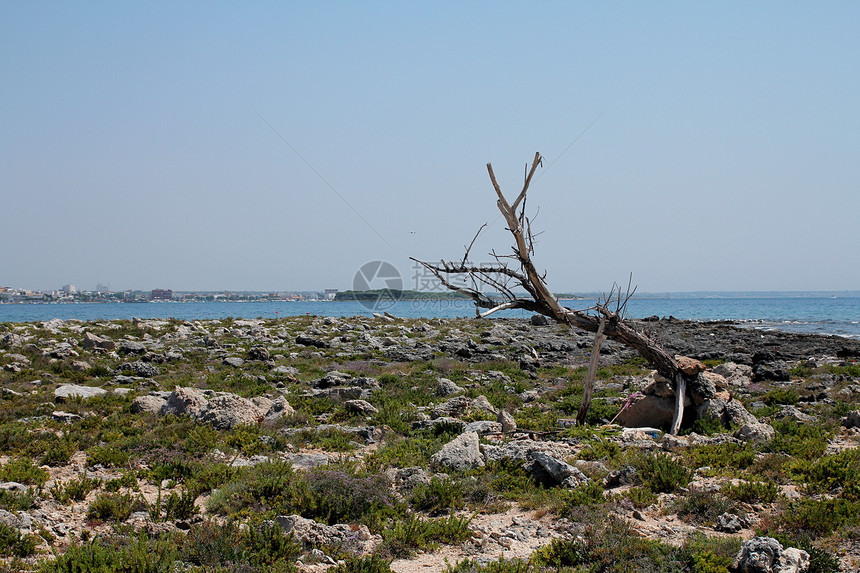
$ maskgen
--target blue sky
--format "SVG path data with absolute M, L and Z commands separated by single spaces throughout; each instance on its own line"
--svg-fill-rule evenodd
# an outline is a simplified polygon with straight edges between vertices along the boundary
M 860 286 L 860 35 L 860 4 L 847 2 L 797 3 L 586 2 L 2 2 L 0 11 L 0 221 L 6 245 L 0 252 L 0 286 L 53 290 L 68 282 L 87 289 L 102 281 L 115 288 L 274 290 L 349 289 L 356 269 L 369 260 L 391 260 L 412 286 L 410 257 L 457 259 L 481 223 L 491 223 L 472 252 L 480 262 L 492 248 L 504 253 L 511 243 L 499 218 L 484 164 L 492 162 L 504 190 L 516 194 L 525 164 L 539 150 L 547 161 L 530 191 L 529 206 L 540 235 L 535 259 L 555 291 L 603 291 L 631 274 L 642 292 L 710 290 L 843 290 Z

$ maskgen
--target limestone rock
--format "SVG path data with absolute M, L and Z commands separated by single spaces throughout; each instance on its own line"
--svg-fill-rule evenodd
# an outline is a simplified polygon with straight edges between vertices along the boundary
M 131 413 L 148 413 L 159 414 L 167 403 L 166 399 L 162 397 L 151 395 L 146 395 L 135 398 L 131 405 Z
M 144 354 L 146 351 L 146 346 L 142 343 L 138 341 L 124 340 L 119 343 L 118 352 L 121 354 Z
M 847 428 L 851 428 L 860 427 L 860 410 L 849 411 L 845 418 L 842 419 L 842 426 Z
M 98 349 L 103 350 L 114 350 L 116 347 L 115 341 L 95 335 L 88 331 L 84 333 L 81 345 L 84 348 L 90 350 Z
M 295 409 L 292 407 L 283 395 L 272 401 L 272 403 L 264 417 L 264 422 L 272 422 L 282 417 L 288 417 L 295 414 Z
M 242 358 L 234 356 L 230 356 L 232 357 L 227 357 L 223 359 L 222 363 L 227 366 L 230 366 L 235 368 L 239 368 L 244 364 L 244 360 Z
M 484 395 L 480 395 L 473 400 L 471 405 L 474 409 L 483 411 L 487 412 L 491 414 L 496 414 L 497 412 L 496 408 L 494 407 Z
M 436 391 L 437 395 L 444 397 L 446 397 L 463 392 L 463 388 L 459 386 L 451 380 L 444 378 L 440 378 L 437 384 Z
M 217 430 L 228 430 L 240 425 L 252 425 L 260 422 L 264 415 L 251 401 L 233 394 L 223 393 L 211 399 L 196 417 L 199 421 L 209 423 Z
M 344 402 L 344 406 L 348 409 L 363 415 L 372 415 L 378 413 L 378 409 L 365 400 L 357 399 L 353 400 L 348 400 Z
M 346 524 L 338 524 L 330 526 L 297 515 L 277 516 L 275 521 L 287 535 L 293 534 L 302 544 L 305 549 L 317 546 L 337 547 L 341 550 L 360 554 L 369 552 L 381 542 L 381 537 L 372 535 L 366 525 L 351 526 Z
M 738 364 L 733 362 L 727 362 L 714 367 L 711 371 L 722 376 L 730 386 L 736 386 L 745 387 L 750 384 L 752 373 L 752 368 L 747 365 Z
M 78 396 L 85 399 L 104 394 L 107 392 L 104 389 L 96 387 L 81 386 L 72 384 L 64 384 L 55 389 L 54 394 L 55 398 L 60 402 L 73 396 Z
M 266 361 L 270 359 L 270 354 L 267 348 L 263 346 L 255 346 L 250 348 L 248 352 L 248 359 L 253 360 Z
M 485 466 L 483 456 L 480 452 L 478 434 L 474 432 L 468 432 L 462 434 L 453 440 L 444 445 L 438 452 L 431 457 L 430 462 L 432 466 L 442 467 L 460 470 L 476 469 Z
M 741 573 L 804 573 L 809 570 L 810 562 L 810 557 L 807 552 L 794 548 L 783 549 L 782 545 L 775 539 L 768 537 L 756 537 L 745 542 L 734 560 L 733 569 Z
M 533 470 L 542 481 L 548 481 L 553 484 L 569 487 L 575 487 L 581 484 L 588 482 L 588 478 L 578 469 L 543 452 L 534 452 L 530 455 L 534 461 Z
M 706 369 L 705 365 L 700 361 L 686 356 L 676 356 L 675 358 L 678 365 L 682 372 L 688 376 L 694 376 L 701 372 L 705 371 Z
M 152 364 L 140 360 L 137 361 L 120 365 L 117 370 L 121 372 L 126 371 L 130 371 L 139 376 L 146 377 L 153 377 L 159 375 L 160 371 L 158 367 Z
M 434 418 L 443 417 L 455 417 L 466 413 L 472 406 L 472 401 L 468 397 L 462 396 L 458 396 L 452 398 L 433 408 L 432 413 Z
M 503 409 L 499 409 L 497 416 L 497 421 L 501 426 L 503 432 L 512 432 L 516 430 L 517 426 L 516 422 L 511 414 Z
M 163 414 L 186 415 L 193 417 L 197 417 L 207 405 L 208 401 L 206 397 L 202 391 L 191 387 L 176 387 L 168 396 L 161 412 Z
M 502 425 L 498 422 L 483 420 L 478 420 L 465 425 L 463 431 L 468 432 L 474 432 L 480 434 L 493 434 L 502 432 Z
M 765 423 L 754 423 L 750 424 L 746 424 L 740 427 L 733 436 L 745 442 L 762 443 L 769 441 L 775 436 L 775 431 L 773 427 Z

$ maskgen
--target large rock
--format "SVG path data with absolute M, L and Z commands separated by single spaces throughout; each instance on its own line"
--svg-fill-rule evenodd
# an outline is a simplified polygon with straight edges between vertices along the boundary
M 134 399 L 131 405 L 131 413 L 145 413 L 160 414 L 167 403 L 166 399 L 162 397 L 153 395 L 143 395 Z
M 535 463 L 533 466 L 533 471 L 541 481 L 548 482 L 554 485 L 562 485 L 568 487 L 575 487 L 581 484 L 588 482 L 588 478 L 578 469 L 543 452 L 533 452 L 531 456 Z
M 160 371 L 158 367 L 152 364 L 140 360 L 137 361 L 120 365 L 117 370 L 121 372 L 126 371 L 130 371 L 139 376 L 146 377 L 153 377 L 159 375 Z
M 674 414 L 674 391 L 673 396 L 669 397 L 639 395 L 631 398 L 629 406 L 618 415 L 617 422 L 626 427 L 649 427 L 666 428 L 670 427 Z M 691 405 L 692 402 L 684 405 Z
M 454 417 L 462 415 L 472 408 L 472 400 L 465 396 L 458 396 L 452 398 L 433 408 L 432 412 L 433 418 L 444 417 Z
M 849 411 L 845 418 L 842 419 L 842 426 L 847 428 L 851 428 L 860 427 L 860 410 Z
M 430 461 L 431 465 L 450 469 L 459 470 L 477 469 L 485 465 L 484 458 L 480 451 L 478 434 L 474 432 L 466 432 L 446 444 L 435 454 L 431 457 Z
M 747 365 L 739 364 L 732 362 L 727 362 L 710 369 L 714 373 L 720 375 L 725 379 L 728 385 L 734 386 L 745 387 L 750 384 L 752 373 L 752 368 Z
M 228 430 L 239 425 L 251 425 L 259 423 L 265 415 L 249 400 L 233 394 L 223 393 L 211 399 L 196 417 L 199 421 L 211 424 L 217 430 Z
M 340 549 L 359 554 L 369 552 L 382 541 L 379 535 L 372 535 L 366 525 L 356 525 L 338 524 L 330 526 L 297 515 L 277 516 L 275 521 L 287 535 L 293 534 L 295 539 L 301 542 L 305 549 L 322 546 L 336 547 Z
M 734 437 L 744 442 L 763 443 L 770 441 L 775 437 L 775 431 L 773 427 L 765 423 L 754 423 L 742 425 L 735 433 Z
M 202 390 L 189 387 L 176 387 L 167 398 L 161 412 L 163 414 L 186 415 L 196 418 L 208 404 L 208 400 Z
M 82 347 L 89 350 L 99 349 L 100 350 L 113 350 L 117 347 L 114 341 L 106 338 L 100 337 L 88 331 L 84 333 L 84 335 L 81 344 Z
M 459 386 L 451 380 L 444 378 L 440 378 L 437 383 L 436 392 L 438 396 L 446 397 L 463 392 L 463 388 Z
M 138 341 L 124 340 L 119 343 L 118 353 L 123 354 L 143 354 L 146 352 L 146 348 L 144 344 Z
M 56 400 L 61 401 L 77 396 L 85 399 L 101 395 L 107 393 L 104 389 L 96 387 L 81 386 L 72 384 L 64 384 L 55 389 L 54 394 Z
M 775 539 L 768 537 L 756 537 L 745 542 L 733 561 L 733 569 L 740 573 L 804 573 L 809 570 L 810 562 L 810 555 L 805 551 L 794 548 L 783 549 L 782 545 Z

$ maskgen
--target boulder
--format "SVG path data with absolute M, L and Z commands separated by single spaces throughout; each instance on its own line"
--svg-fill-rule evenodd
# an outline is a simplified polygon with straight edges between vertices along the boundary
M 641 395 L 632 397 L 628 406 L 618 416 L 616 421 L 620 424 L 627 427 L 651 427 L 666 428 L 670 427 L 674 414 L 674 392 L 672 397 L 663 397 L 651 395 Z
M 548 320 L 545 315 L 539 314 L 535 314 L 531 316 L 530 321 L 531 325 L 536 326 L 548 326 Z
M 130 371 L 138 376 L 147 377 L 152 377 L 160 375 L 160 371 L 158 367 L 150 363 L 142 361 L 134 361 L 136 362 L 127 363 L 120 365 L 117 370 L 120 372 Z
M 230 393 L 222 393 L 208 401 L 205 407 L 195 416 L 199 421 L 211 424 L 217 430 L 228 430 L 239 425 L 249 425 L 258 424 L 265 415 L 249 400 Z
M 461 470 L 475 469 L 485 466 L 483 455 L 480 453 L 478 434 L 474 432 L 466 432 L 446 444 L 435 454 L 431 457 L 430 462 L 432 466 Z
M 480 434 L 494 434 L 503 432 L 502 425 L 498 422 L 483 420 L 478 420 L 465 425 L 463 431 L 468 432 L 474 432 Z
M 532 471 L 539 480 L 554 485 L 560 485 L 568 487 L 575 487 L 581 484 L 588 482 L 588 478 L 578 469 L 545 453 L 536 451 L 531 454 L 531 457 L 535 462 L 532 467 Z
M 273 400 L 269 408 L 264 417 L 264 422 L 273 422 L 282 417 L 288 417 L 295 414 L 295 409 L 291 407 L 291 406 L 284 396 L 281 396 L 274 400 Z
M 357 399 L 353 400 L 348 400 L 344 402 L 344 406 L 349 410 L 359 414 L 369 416 L 378 413 L 378 409 L 365 400 Z
M 775 539 L 768 537 L 756 537 L 745 542 L 735 558 L 733 564 L 733 569 L 740 573 L 803 573 L 809 570 L 810 562 L 810 555 L 805 551 L 794 548 L 783 549 L 782 545 Z
M 675 356 L 676 362 L 683 373 L 688 376 L 694 376 L 701 372 L 705 371 L 706 369 L 705 365 L 700 361 L 686 356 Z
M 116 349 L 116 345 L 114 341 L 106 338 L 100 337 L 88 331 L 84 333 L 84 335 L 81 344 L 82 347 L 89 350 L 96 350 L 94 349 L 110 351 Z
M 436 394 L 442 397 L 447 397 L 455 394 L 459 394 L 463 392 L 463 388 L 459 386 L 451 380 L 444 378 L 440 378 L 437 384 L 436 390 Z
M 489 401 L 484 395 L 480 395 L 472 401 L 471 407 L 475 409 L 487 412 L 491 414 L 497 414 L 497 410 Z
M 733 386 L 745 387 L 750 384 L 752 373 L 752 368 L 747 365 L 740 364 L 733 362 L 726 362 L 711 369 L 711 372 L 720 375 L 725 379 L 727 384 Z
M 774 438 L 775 434 L 774 428 L 767 423 L 758 423 L 744 424 L 734 433 L 734 437 L 744 442 L 761 443 L 767 442 Z
M 238 368 L 244 365 L 244 361 L 241 357 L 232 356 L 231 357 L 227 357 L 223 359 L 222 364 L 236 368 Z
M 266 361 L 270 359 L 270 354 L 267 348 L 263 346 L 255 346 L 248 350 L 248 359 L 253 360 Z
M 842 426 L 849 428 L 853 428 L 860 427 L 860 410 L 849 411 L 845 418 L 842 419 Z
M 472 401 L 468 397 L 462 396 L 458 396 L 452 398 L 433 408 L 432 412 L 433 418 L 444 417 L 455 417 L 465 414 L 472 406 Z
M 161 411 L 162 414 L 186 415 L 192 417 L 197 417 L 208 404 L 208 400 L 202 391 L 191 387 L 176 387 L 167 397 L 166 402 Z
M 159 414 L 167 403 L 166 399 L 158 396 L 150 395 L 146 395 L 135 398 L 131 405 L 131 413 L 148 413 Z
M 628 485 L 635 485 L 641 483 L 641 479 L 635 467 L 630 465 L 627 465 L 618 470 L 613 470 L 608 473 L 604 479 L 603 485 L 605 489 L 610 489 Z
M 381 542 L 381 537 L 372 535 L 366 525 L 356 525 L 338 524 L 330 526 L 296 515 L 276 516 L 275 521 L 287 535 L 293 535 L 295 539 L 301 542 L 304 549 L 321 546 L 336 547 L 340 550 L 358 554 L 367 553 Z
M 501 426 L 503 432 L 512 432 L 516 431 L 517 427 L 516 421 L 510 413 L 503 409 L 500 409 L 497 414 L 497 421 Z
M 59 402 L 70 398 L 73 396 L 77 396 L 85 399 L 101 395 L 107 393 L 104 389 L 96 387 L 81 386 L 72 384 L 64 384 L 55 389 L 54 396 Z
M 119 343 L 118 352 L 121 354 L 144 354 L 146 351 L 146 346 L 142 343 L 138 341 L 124 340 Z

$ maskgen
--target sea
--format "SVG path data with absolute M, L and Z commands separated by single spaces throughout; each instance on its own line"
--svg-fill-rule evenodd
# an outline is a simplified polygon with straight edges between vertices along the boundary
M 91 303 L 46 303 L 0 304 L 0 323 L 46 321 L 52 319 L 92 321 L 139 318 L 195 320 L 232 318 L 274 318 L 307 315 L 339 317 L 366 316 L 386 312 L 395 316 L 411 318 L 440 318 L 475 317 L 475 309 L 469 300 L 401 300 L 383 302 L 376 305 L 352 301 L 193 302 Z M 732 321 L 743 327 L 837 336 L 860 339 L 860 293 L 853 293 L 848 296 L 795 293 L 779 296 L 766 296 L 711 293 L 650 296 L 630 299 L 625 315 L 630 318 L 665 317 L 697 321 Z M 595 304 L 597 300 L 585 299 L 562 300 L 563 305 L 573 309 L 586 309 Z M 494 317 L 527 318 L 532 314 L 518 310 L 496 313 Z

